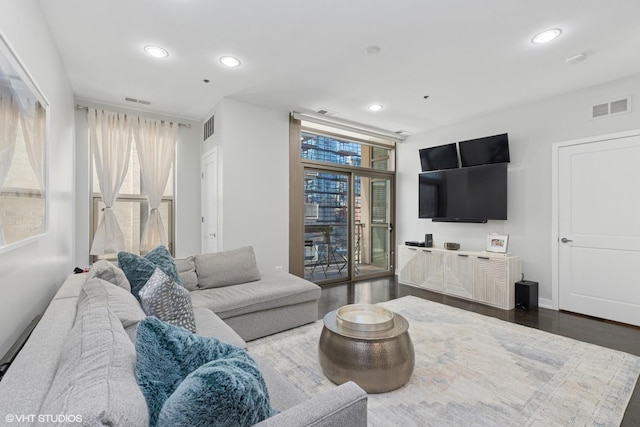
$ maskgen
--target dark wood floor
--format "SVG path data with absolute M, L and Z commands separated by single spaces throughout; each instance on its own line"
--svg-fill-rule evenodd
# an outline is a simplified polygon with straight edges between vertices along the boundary
M 385 278 L 323 287 L 319 306 L 320 318 L 329 312 L 346 304 L 357 303 L 377 303 L 408 295 L 412 295 L 440 303 L 494 317 L 499 319 L 567 337 L 640 356 L 640 328 L 620 324 L 570 313 L 540 308 L 536 311 L 528 311 L 516 310 L 506 311 L 409 286 L 398 284 L 395 277 Z M 626 411 L 621 425 L 627 427 L 640 426 L 640 381 L 636 386 Z

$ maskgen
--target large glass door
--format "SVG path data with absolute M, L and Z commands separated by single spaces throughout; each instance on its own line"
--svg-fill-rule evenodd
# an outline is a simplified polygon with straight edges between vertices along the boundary
M 304 175 L 304 216 L 305 231 L 304 238 L 305 245 L 304 249 L 305 279 L 315 282 L 341 281 L 350 278 L 350 238 L 350 200 L 351 174 L 309 168 L 305 168 Z
M 354 255 L 353 259 L 355 277 L 360 278 L 368 276 L 383 275 L 388 274 L 392 267 L 391 257 L 392 239 L 392 182 L 390 177 L 360 174 L 356 174 L 354 178 Z
M 304 177 L 304 194 L 305 202 L 304 217 L 305 231 L 304 239 L 305 279 L 315 282 L 334 282 L 374 276 L 388 275 L 392 268 L 392 177 L 372 173 L 343 172 L 310 168 L 305 168 Z
M 291 126 L 290 138 L 292 162 L 290 162 L 290 272 L 319 284 L 331 284 L 360 279 L 393 275 L 394 246 L 393 223 L 395 151 L 392 144 L 376 141 L 367 136 L 366 140 L 356 135 L 344 137 L 327 130 L 300 127 L 294 120 Z

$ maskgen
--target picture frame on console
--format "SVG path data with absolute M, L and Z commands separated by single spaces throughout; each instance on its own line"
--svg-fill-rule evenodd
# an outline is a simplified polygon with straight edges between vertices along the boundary
M 506 254 L 507 252 L 509 237 L 509 235 L 499 234 L 491 234 L 487 236 L 486 247 L 486 251 L 489 252 L 499 253 Z

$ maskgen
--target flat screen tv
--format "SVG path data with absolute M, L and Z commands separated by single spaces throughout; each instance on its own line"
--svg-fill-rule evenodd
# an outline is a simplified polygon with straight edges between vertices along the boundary
M 459 168 L 459 163 L 456 143 L 453 143 L 444 145 L 426 148 L 419 150 L 422 172 L 436 170 Z
M 419 174 L 419 218 L 430 218 L 434 221 L 447 222 L 485 222 L 489 220 L 507 220 L 507 162 L 463 168 L 426 172 Z
M 474 166 L 486 164 L 509 162 L 510 160 L 508 141 L 508 133 L 496 135 L 470 140 L 458 142 L 460 152 L 460 156 L 462 167 Z

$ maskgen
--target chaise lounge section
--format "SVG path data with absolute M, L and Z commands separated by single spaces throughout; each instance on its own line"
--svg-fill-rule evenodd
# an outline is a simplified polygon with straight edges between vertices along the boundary
M 61 385 L 87 380 L 87 376 L 74 379 L 59 376 L 83 375 L 76 370 L 69 374 L 69 354 L 74 354 L 79 359 L 78 366 L 88 357 L 92 349 L 75 349 L 69 352 L 70 343 L 84 341 L 77 336 L 79 328 L 77 324 L 86 305 L 81 294 L 91 280 L 93 287 L 104 287 L 106 297 L 97 298 L 109 313 L 115 313 L 121 322 L 112 322 L 113 335 L 128 336 L 132 341 L 120 342 L 122 350 L 135 360 L 135 330 L 137 321 L 146 317 L 138 302 L 115 283 L 85 274 L 76 274 L 68 277 L 54 297 L 34 331 L 0 383 L 0 417 L 4 420 L 7 415 L 32 414 L 36 417 L 16 419 L 13 425 L 38 425 L 37 415 L 49 415 L 42 412 L 55 408 L 56 396 L 51 396 L 54 390 L 67 392 Z M 317 320 L 317 302 L 320 292 L 316 285 L 284 272 L 259 274 L 259 280 L 208 287 L 210 275 L 206 269 L 199 271 L 196 267 L 208 261 L 215 263 L 216 256 L 209 254 L 175 261 L 184 286 L 190 288 L 197 336 L 214 337 L 225 343 L 247 349 L 246 341 Z M 267 385 L 272 407 L 280 412 L 260 422 L 260 426 L 335 426 L 340 425 L 367 426 L 367 397 L 365 392 L 353 382 L 340 385 L 330 392 L 308 398 L 287 379 L 259 358 L 253 356 Z M 142 404 L 136 391 L 126 399 L 114 399 L 120 390 L 137 390 L 131 365 L 117 378 L 110 378 L 107 374 L 95 377 L 100 390 L 115 390 L 106 394 L 99 408 L 94 401 L 71 402 L 71 408 L 85 415 L 81 425 L 133 425 L 148 417 L 146 405 Z M 231 256 L 237 261 L 244 258 L 245 274 L 247 269 L 246 259 L 253 257 L 253 249 L 243 248 Z M 84 331 L 89 336 L 97 331 Z M 240 334 L 229 325 L 236 325 Z

